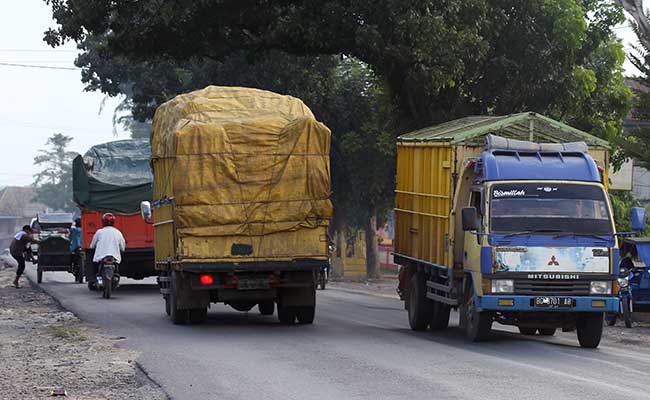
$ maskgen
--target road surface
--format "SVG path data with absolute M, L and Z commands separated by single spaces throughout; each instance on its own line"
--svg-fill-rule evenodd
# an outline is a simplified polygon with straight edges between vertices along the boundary
M 125 338 L 119 344 L 141 352 L 139 362 L 152 379 L 159 383 L 172 399 L 275 399 L 279 400 L 330 399 L 473 399 L 541 399 L 649 399 L 650 347 L 644 344 L 622 344 L 612 340 L 605 341 L 598 350 L 581 349 L 573 332 L 550 338 L 524 337 L 496 324 L 498 330 L 488 343 L 469 343 L 457 327 L 457 314 L 453 315 L 450 329 L 440 333 L 410 331 L 402 304 L 395 299 L 359 294 L 333 289 L 318 292 L 316 322 L 312 325 L 283 326 L 273 317 L 258 315 L 256 308 L 248 313 L 241 313 L 222 305 L 212 305 L 205 325 L 174 326 L 165 316 L 162 299 L 153 280 L 125 282 L 114 294 L 114 298 L 104 301 L 98 292 L 89 292 L 85 285 L 74 284 L 71 274 L 46 272 L 42 287 L 81 318 L 106 330 L 112 335 Z M 35 282 L 35 269 L 29 265 L 28 273 Z

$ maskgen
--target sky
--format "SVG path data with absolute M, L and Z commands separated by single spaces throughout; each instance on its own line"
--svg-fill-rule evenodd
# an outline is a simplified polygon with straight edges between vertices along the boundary
M 55 26 L 50 9 L 43 0 L 0 0 L 0 63 L 0 136 L 3 140 L 0 146 L 0 186 L 11 185 L 30 185 L 38 169 L 32 163 L 39 150 L 45 147 L 46 140 L 54 133 L 62 133 L 74 138 L 70 149 L 83 154 L 92 145 L 122 138 L 128 138 L 128 134 L 122 131 L 117 137 L 113 134 L 112 116 L 119 99 L 114 98 L 106 100 L 103 94 L 95 92 L 84 92 L 79 70 L 33 68 L 2 65 L 4 63 L 73 68 L 77 51 L 73 42 L 53 50 L 42 41 L 43 33 L 47 28 Z M 628 51 L 635 38 L 627 23 L 614 29 Z M 627 60 L 625 66 L 628 74 L 635 74 L 634 68 Z M 103 112 L 99 111 L 104 101 Z
M 113 111 L 119 102 L 116 98 L 106 100 L 101 114 L 100 109 L 105 96 L 96 92 L 84 92 L 80 72 L 76 70 L 43 69 L 0 65 L 0 163 L 0 186 L 11 185 L 30 185 L 38 169 L 33 164 L 33 159 L 53 133 L 61 133 L 73 137 L 71 150 L 82 153 L 95 144 L 128 137 L 127 133 L 121 132 L 118 137 L 114 136 L 112 123 Z M 0 0 L 0 63 L 6 63 L 73 68 L 77 52 L 74 42 L 55 49 L 50 48 L 42 39 L 47 28 L 56 26 L 51 17 L 51 11 L 43 0 Z

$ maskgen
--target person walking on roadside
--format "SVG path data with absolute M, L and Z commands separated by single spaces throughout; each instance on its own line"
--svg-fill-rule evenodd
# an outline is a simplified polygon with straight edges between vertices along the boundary
M 35 261 L 28 248 L 31 243 L 38 243 L 40 242 L 32 237 L 32 230 L 29 225 L 25 225 L 14 237 L 10 246 L 10 255 L 17 261 L 18 265 L 16 272 L 16 277 L 12 285 L 16 288 L 20 288 L 19 280 L 25 269 L 25 255 L 28 254 L 31 262 Z

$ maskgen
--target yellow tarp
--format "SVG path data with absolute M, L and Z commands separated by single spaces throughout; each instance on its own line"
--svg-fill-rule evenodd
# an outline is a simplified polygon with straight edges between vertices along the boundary
M 278 232 L 326 226 L 331 216 L 329 151 L 330 147 L 330 131 L 325 125 L 316 121 L 308 107 L 298 99 L 256 89 L 210 86 L 204 89 L 178 96 L 160 106 L 155 113 L 151 138 L 152 162 L 154 170 L 154 198 L 174 198 L 176 231 L 179 237 L 238 236 L 258 236 Z

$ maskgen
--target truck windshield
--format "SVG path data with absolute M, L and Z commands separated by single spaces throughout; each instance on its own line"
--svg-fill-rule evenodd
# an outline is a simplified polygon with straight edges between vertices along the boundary
M 522 183 L 492 185 L 490 196 L 490 228 L 493 233 L 508 233 L 528 231 L 567 232 L 579 234 L 602 235 L 612 234 L 612 224 L 608 210 L 605 192 L 601 187 L 588 185 L 571 184 Z

